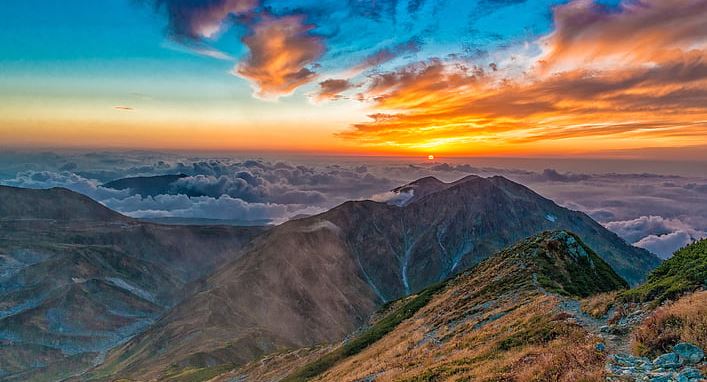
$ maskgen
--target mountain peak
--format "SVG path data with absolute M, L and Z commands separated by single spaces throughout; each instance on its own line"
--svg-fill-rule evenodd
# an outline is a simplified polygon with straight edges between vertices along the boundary
M 128 218 L 79 193 L 63 188 L 39 189 L 29 189 L 6 186 L 0 186 L 0 219 L 20 220 L 37 219 L 60 220 L 93 220 L 97 221 L 112 220 L 127 220 Z
M 470 175 L 453 182 L 446 183 L 432 176 L 423 177 L 407 184 L 394 189 L 391 191 L 398 194 L 402 194 L 406 193 L 411 195 L 405 202 L 403 205 L 407 205 L 413 202 L 421 199 L 427 196 L 468 182 L 474 180 L 485 179 L 475 175 Z

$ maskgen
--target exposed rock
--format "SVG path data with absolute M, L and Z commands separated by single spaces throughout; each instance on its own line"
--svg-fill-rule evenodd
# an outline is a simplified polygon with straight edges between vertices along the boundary
M 693 382 L 704 381 L 704 377 L 700 371 L 696 368 L 684 365 L 683 359 L 677 352 L 684 353 L 687 358 L 692 360 L 697 359 L 697 355 L 701 355 L 699 363 L 703 357 L 703 352 L 700 348 L 690 344 L 682 343 L 673 348 L 678 351 L 664 354 L 658 357 L 652 362 L 646 358 L 642 357 L 638 357 L 626 354 L 616 354 L 609 356 L 609 361 L 606 366 L 607 374 L 607 381 L 623 381 L 627 380 L 636 381 L 659 382 Z
M 653 362 L 657 367 L 664 368 L 679 368 L 682 364 L 680 357 L 675 353 L 671 352 L 658 356 Z
M 703 380 L 703 376 L 700 371 L 696 369 L 691 367 L 687 367 L 678 374 L 677 381 L 680 382 L 693 382 Z
M 673 352 L 678 355 L 681 360 L 688 364 L 696 364 L 702 361 L 704 357 L 704 353 L 702 349 L 692 344 L 683 342 L 678 344 L 673 347 Z

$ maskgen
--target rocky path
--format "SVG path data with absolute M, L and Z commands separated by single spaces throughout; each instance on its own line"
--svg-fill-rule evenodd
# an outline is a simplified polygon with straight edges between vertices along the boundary
M 694 382 L 707 381 L 699 369 L 707 364 L 704 357 L 704 351 L 697 346 L 687 343 L 680 343 L 674 346 L 671 352 L 662 355 L 652 360 L 645 357 L 631 356 L 629 346 L 631 329 L 645 318 L 647 313 L 640 309 L 636 309 L 627 314 L 615 323 L 609 324 L 609 317 L 613 317 L 613 310 L 601 318 L 595 318 L 581 311 L 579 300 L 565 299 L 560 302 L 559 306 L 562 311 L 572 315 L 578 323 L 589 332 L 603 338 L 602 342 L 597 343 L 596 347 L 598 351 L 607 352 L 607 381 L 615 382 L 624 381 L 657 382 Z
M 603 318 L 596 318 L 585 313 L 581 310 L 579 301 L 570 299 L 567 299 L 560 302 L 560 308 L 565 312 L 574 316 L 578 324 L 585 328 L 589 332 L 603 338 L 603 346 L 599 345 L 597 346 L 610 353 L 629 353 L 629 341 L 628 330 L 614 329 L 609 325 L 608 320 L 613 314 L 613 309 L 608 312 Z

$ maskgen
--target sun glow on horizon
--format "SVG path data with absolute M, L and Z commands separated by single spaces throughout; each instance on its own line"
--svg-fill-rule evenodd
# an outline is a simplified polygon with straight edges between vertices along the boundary
M 153 8 L 115 2 L 106 13 L 96 2 L 79 2 L 63 7 L 37 8 L 26 4 L 40 0 L 10 1 L 0 35 L 0 140 L 2 147 L 112 147 L 149 149 L 274 150 L 363 155 L 463 156 L 580 155 L 619 150 L 707 146 L 707 34 L 700 27 L 707 16 L 706 0 L 669 2 L 645 0 L 639 8 L 628 0 L 609 5 L 597 0 L 570 0 L 550 8 L 540 0 L 527 0 L 538 7 L 510 4 L 502 10 L 487 10 L 494 21 L 499 12 L 524 13 L 524 20 L 491 26 L 479 10 L 481 0 L 439 5 L 439 10 L 412 7 L 396 13 L 401 23 L 381 23 L 388 9 L 374 2 L 302 4 L 295 15 L 285 2 L 249 1 L 172 2 L 172 11 L 155 16 Z M 482 55 L 468 55 L 459 48 L 460 35 L 477 44 Z M 44 25 L 42 12 L 63 16 L 51 18 L 59 25 Z M 493 35 L 501 42 L 485 43 L 480 35 Z M 447 13 L 461 16 L 446 19 L 442 29 L 437 21 Z M 87 27 L 83 14 L 94 15 Z M 465 35 L 470 28 L 479 33 Z M 165 25 L 173 28 L 165 35 Z

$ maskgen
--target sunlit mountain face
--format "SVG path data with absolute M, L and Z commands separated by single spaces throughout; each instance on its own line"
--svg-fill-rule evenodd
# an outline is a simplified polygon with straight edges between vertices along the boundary
M 707 28 L 707 2 L 700 0 L 661 1 L 657 0 L 478 0 L 464 1 L 418 0 L 279 1 L 261 0 L 108 0 L 104 1 L 5 0 L 0 35 L 0 143 L 5 147 L 76 147 L 275 151 L 364 154 L 565 156 L 608 156 L 644 151 L 657 158 L 663 150 L 687 148 L 678 155 L 688 159 L 707 144 Z

